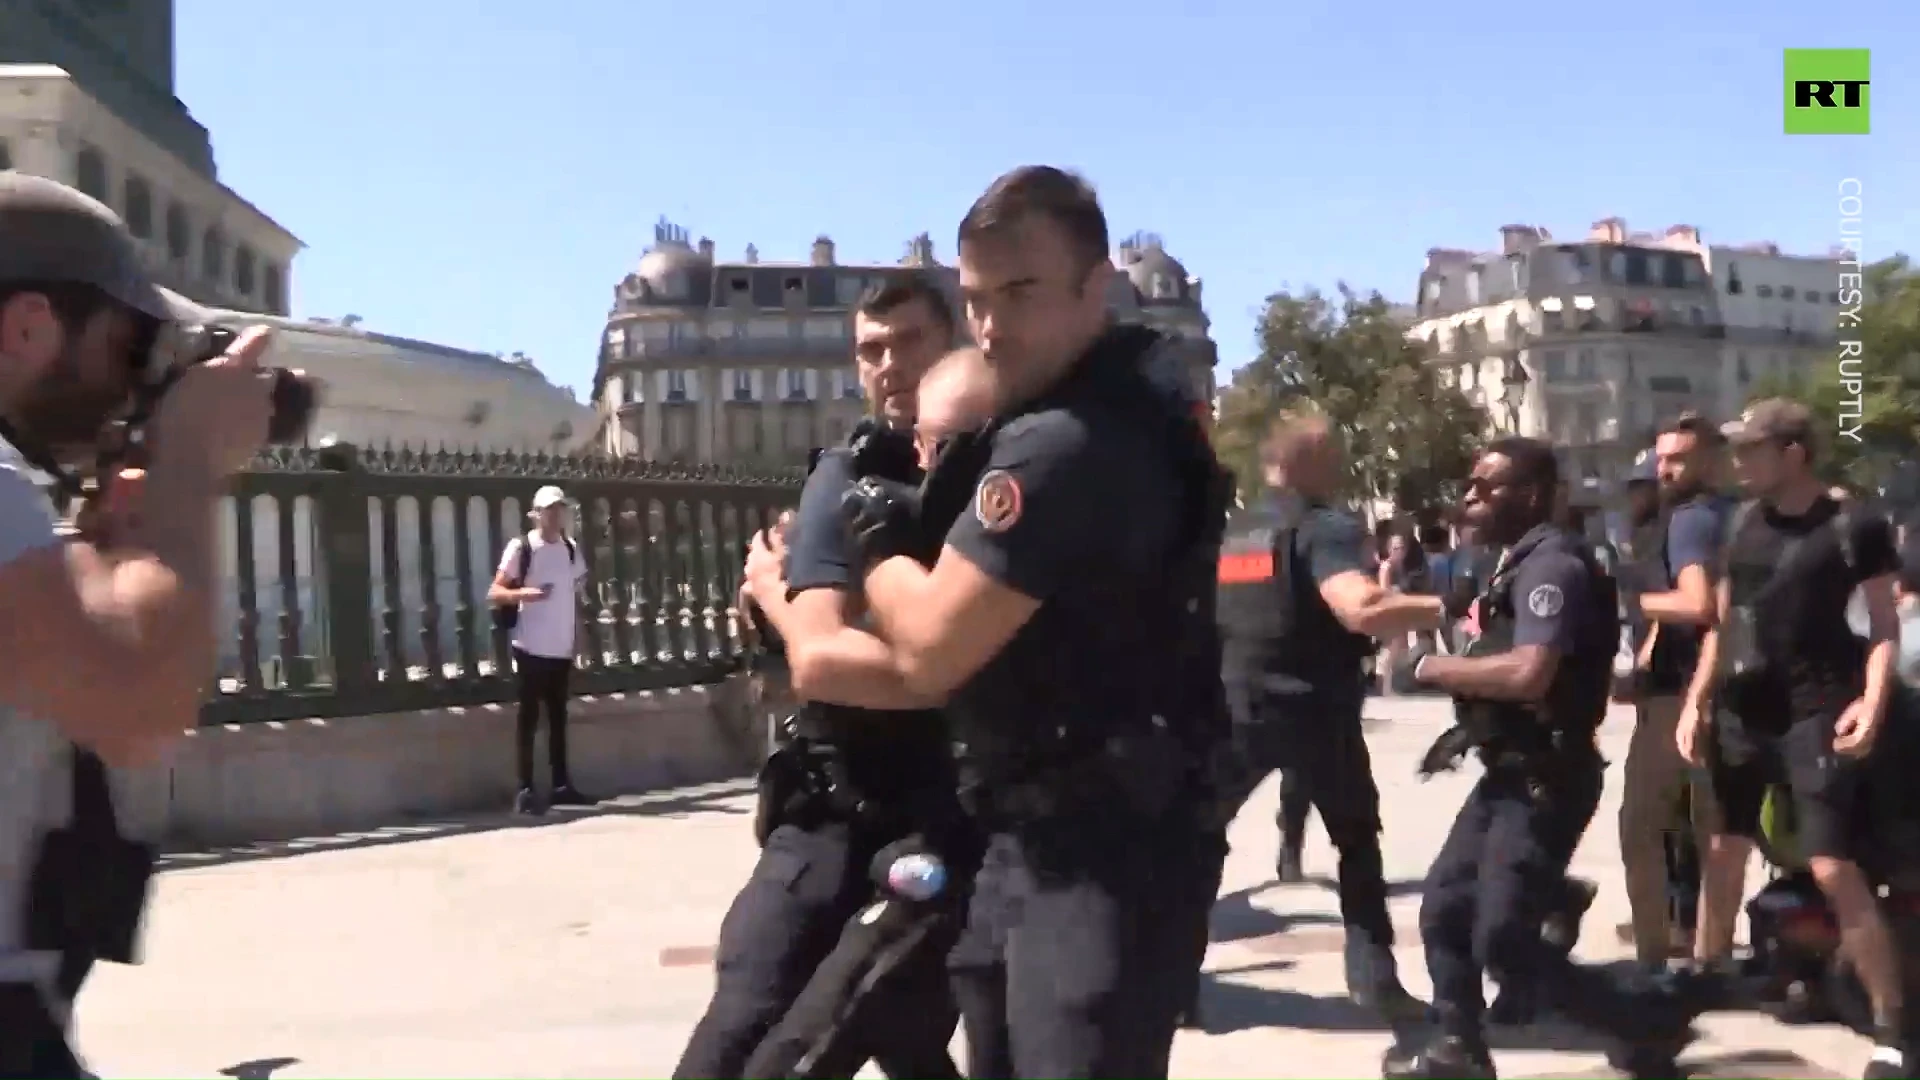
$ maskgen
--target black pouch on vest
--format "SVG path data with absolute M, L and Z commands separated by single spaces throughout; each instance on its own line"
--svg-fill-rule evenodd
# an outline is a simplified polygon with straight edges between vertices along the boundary
M 803 745 L 795 738 L 778 747 L 763 763 L 756 780 L 757 799 L 753 829 L 757 844 L 764 846 L 769 836 L 782 825 L 794 823 L 801 817 L 799 812 L 812 798 L 812 775 Z
M 1756 613 L 1750 605 L 1732 605 L 1719 629 L 1718 674 L 1724 685 L 1736 687 L 1741 683 L 1757 679 L 1766 673 L 1768 665 L 1760 644 Z
M 129 964 L 137 962 L 137 947 L 156 857 L 155 848 L 119 835 L 105 768 L 97 757 L 76 747 L 71 752 L 73 811 L 70 825 L 51 831 L 42 841 L 30 883 L 26 930 L 29 949 L 86 953 L 105 961 Z

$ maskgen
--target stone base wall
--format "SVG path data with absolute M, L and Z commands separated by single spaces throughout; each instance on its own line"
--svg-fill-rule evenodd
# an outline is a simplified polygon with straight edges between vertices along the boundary
M 515 790 L 515 705 L 492 705 L 336 719 L 257 723 L 198 728 L 186 735 L 163 765 L 115 773 L 115 794 L 124 833 L 173 845 L 212 846 L 338 834 L 454 815 L 506 809 Z M 601 798 L 751 775 L 764 755 L 769 722 L 782 713 L 786 692 L 776 676 L 741 674 L 718 683 L 639 693 L 576 697 L 569 703 L 568 738 L 572 778 L 584 790 Z M 544 786 L 547 778 L 544 720 L 535 748 L 536 780 Z

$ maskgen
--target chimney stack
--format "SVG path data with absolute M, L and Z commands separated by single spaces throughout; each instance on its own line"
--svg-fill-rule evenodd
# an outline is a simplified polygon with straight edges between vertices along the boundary
M 702 257 L 710 261 L 713 257 L 715 248 L 714 243 L 710 238 L 702 237 L 698 242 L 697 250 Z
M 819 266 L 831 266 L 835 264 L 835 252 L 834 245 L 829 237 L 822 235 L 816 238 L 812 245 L 811 258 L 812 265 Z
M 1628 232 L 1626 221 L 1618 217 L 1608 217 L 1595 222 L 1591 227 L 1588 239 L 1594 241 L 1617 244 L 1626 242 Z
M 757 264 L 759 260 L 759 255 L 757 247 L 753 244 L 749 244 L 746 249 L 744 255 L 744 262 L 749 265 Z

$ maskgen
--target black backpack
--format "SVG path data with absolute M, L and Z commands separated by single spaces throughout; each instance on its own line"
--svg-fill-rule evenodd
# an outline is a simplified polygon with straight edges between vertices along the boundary
M 517 588 L 523 587 L 530 569 L 532 556 L 531 537 L 530 533 L 516 538 L 519 547 L 517 573 L 510 587 Z M 520 608 L 518 602 L 495 604 L 492 609 L 494 623 L 500 630 L 510 632 L 517 627 Z M 568 552 L 570 569 L 575 559 L 575 546 L 571 538 L 563 535 L 563 541 Z

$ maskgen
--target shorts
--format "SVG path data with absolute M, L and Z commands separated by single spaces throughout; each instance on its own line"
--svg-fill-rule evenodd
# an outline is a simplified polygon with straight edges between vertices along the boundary
M 1737 718 L 1723 712 L 1715 721 L 1710 757 L 1711 782 L 1722 812 L 1726 834 L 1749 839 L 1760 839 L 1762 810 L 1769 788 L 1779 784 L 1789 786 L 1795 815 L 1798 852 L 1801 858 L 1820 856 L 1858 861 L 1865 836 L 1866 787 L 1862 760 L 1843 756 L 1833 749 L 1835 717 L 1818 717 L 1795 721 L 1784 733 L 1756 732 L 1745 728 Z

